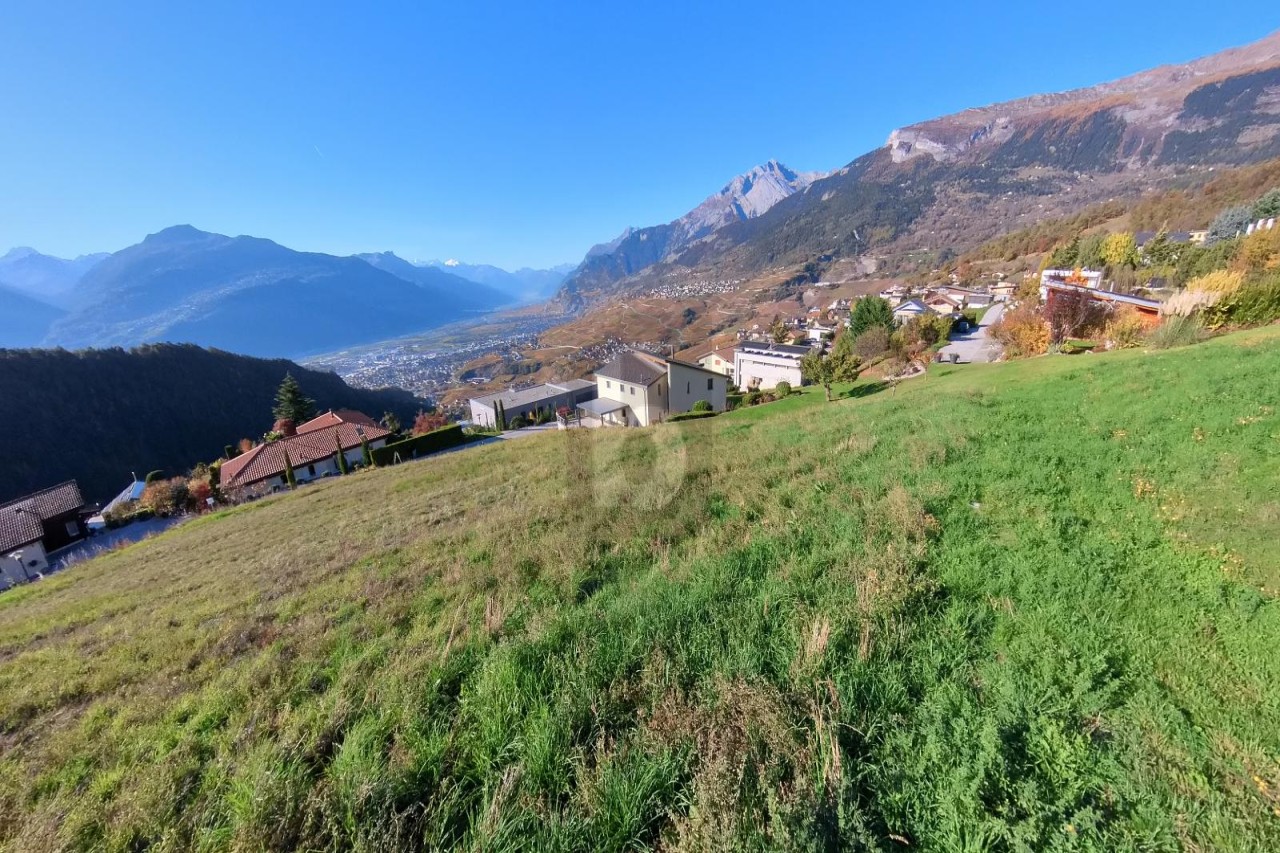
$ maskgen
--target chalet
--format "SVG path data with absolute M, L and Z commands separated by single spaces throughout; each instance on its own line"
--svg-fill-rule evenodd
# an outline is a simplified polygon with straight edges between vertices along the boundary
M 359 412 L 329 412 L 298 427 L 296 433 L 255 447 L 223 463 L 219 475 L 219 486 L 225 491 L 256 487 L 272 490 L 288 487 L 287 468 L 292 467 L 295 481 L 301 483 L 341 473 L 337 454 L 342 453 L 348 468 L 359 467 L 363 462 L 363 445 L 367 443 L 371 450 L 384 446 L 392 433 Z
M 715 412 L 726 410 L 728 377 L 710 369 L 663 358 L 639 351 L 619 353 L 614 359 L 596 370 L 596 397 L 577 406 L 580 413 L 604 425 L 647 426 L 663 421 L 671 414 L 689 412 L 698 401 L 707 401 Z
M 801 364 L 803 357 L 812 351 L 812 347 L 760 342 L 750 342 L 739 347 L 735 361 L 735 384 L 742 389 L 771 390 L 780 382 L 784 381 L 795 387 L 804 385 Z
M 896 322 L 901 324 L 912 318 L 925 314 L 931 310 L 925 303 L 918 299 L 912 298 L 903 302 L 893 309 L 893 316 Z
M 83 539 L 89 534 L 84 519 L 85 504 L 77 483 L 73 480 L 0 505 L 0 587 L 8 587 L 31 580 L 49 569 L 49 556 L 56 551 Z
M 518 416 L 527 418 L 539 412 L 555 413 L 562 408 L 573 408 L 596 397 L 596 384 L 589 380 L 580 380 L 540 384 L 522 389 L 514 389 L 488 394 L 470 400 L 471 420 L 475 424 L 493 429 L 498 424 L 497 407 L 500 402 L 508 425 Z
M 944 316 L 949 316 L 958 313 L 963 305 L 962 301 L 958 299 L 941 292 L 939 292 L 927 297 L 924 301 L 926 307 L 938 314 Z
M 703 368 L 727 376 L 733 376 L 736 347 L 729 346 L 719 349 L 707 354 L 698 360 L 698 365 Z

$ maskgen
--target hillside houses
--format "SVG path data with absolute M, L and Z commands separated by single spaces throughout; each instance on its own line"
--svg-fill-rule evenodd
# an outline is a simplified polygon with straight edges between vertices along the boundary
M 729 377 L 713 370 L 660 357 L 641 351 L 622 352 L 596 370 L 596 397 L 577 406 L 579 413 L 601 425 L 646 426 L 666 420 L 670 415 L 690 411 L 698 401 L 706 401 L 714 411 L 721 412 L 726 409 Z
M 800 365 L 803 358 L 811 351 L 812 347 L 751 341 L 740 344 L 736 351 L 734 372 L 735 384 L 742 389 L 771 390 L 784 381 L 797 388 L 803 385 L 803 377 Z
M 496 428 L 499 422 L 498 407 L 500 403 L 508 423 L 519 417 L 527 419 L 539 412 L 554 413 L 565 407 L 572 409 L 596 397 L 596 383 L 581 379 L 562 382 L 546 383 L 522 389 L 513 389 L 489 394 L 474 398 L 469 401 L 472 423 L 490 429 Z
M 31 580 L 48 570 L 50 554 L 83 539 L 90 534 L 85 522 L 87 511 L 77 483 L 72 480 L 0 505 L 0 589 Z
M 348 467 L 357 467 L 362 464 L 365 444 L 372 450 L 384 446 L 392 433 L 362 413 L 348 411 L 336 412 L 330 411 L 297 427 L 294 434 L 261 444 L 223 463 L 220 472 L 220 486 L 225 492 L 253 487 L 269 490 L 288 487 L 288 469 L 292 468 L 294 479 L 300 483 L 341 473 L 337 455 L 341 451 Z

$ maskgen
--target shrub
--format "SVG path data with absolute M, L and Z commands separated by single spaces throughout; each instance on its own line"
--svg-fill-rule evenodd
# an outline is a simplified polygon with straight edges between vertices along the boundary
M 523 429 L 530 425 L 530 422 L 526 419 L 524 415 L 516 415 L 509 423 L 507 427 L 510 430 L 518 430 Z
M 1112 348 L 1132 348 L 1140 345 L 1146 332 L 1146 326 L 1139 313 L 1131 307 L 1126 307 L 1114 312 L 1104 331 L 1104 336 Z
M 181 511 L 186 504 L 188 496 L 187 483 L 183 478 L 175 478 L 166 480 L 154 479 L 146 486 L 139 502 L 142 507 L 159 516 L 166 517 Z
M 1208 327 L 1215 328 L 1225 325 L 1257 325 L 1270 323 L 1280 319 L 1280 274 L 1274 274 L 1268 277 L 1244 286 L 1233 293 L 1226 295 L 1204 311 L 1204 319 Z
M 1199 318 L 1181 315 L 1174 315 L 1166 318 L 1148 337 L 1147 342 L 1153 349 L 1168 349 L 1197 343 L 1205 337 L 1205 329 Z
M 272 432 L 285 437 L 290 437 L 297 434 L 296 426 L 296 422 L 289 418 L 280 418 L 273 424 Z
M 691 407 L 691 411 L 699 413 L 713 411 L 711 403 L 705 400 L 697 400 Z
M 407 461 L 413 458 L 457 446 L 467 442 L 467 437 L 460 424 L 453 424 L 438 430 L 386 445 L 371 451 L 373 462 L 380 466 L 394 464 L 398 453 L 400 461 Z
M 784 398 L 789 396 L 793 390 L 791 384 L 785 380 L 777 383 L 775 387 L 774 392 L 778 398 Z
M 411 431 L 413 435 L 420 435 L 432 432 L 441 428 L 447 425 L 447 420 L 443 414 L 437 413 L 428 413 L 420 409 L 415 417 Z
M 762 395 L 759 390 L 752 390 L 745 395 L 742 402 L 747 406 L 755 406 L 761 402 Z
M 1048 325 L 1036 310 L 1028 305 L 1003 315 L 999 321 L 989 327 L 988 334 L 1006 347 L 1006 353 L 1011 357 L 1024 357 L 1041 354 L 1047 351 L 1050 340 Z
M 692 411 L 684 413 L 679 413 L 671 415 L 667 420 L 669 422 L 676 422 L 694 420 L 713 417 L 719 414 L 711 409 L 706 411 Z
M 863 332 L 853 342 L 853 352 L 865 361 L 877 357 L 889 349 L 890 339 L 890 333 L 886 327 L 877 325 Z

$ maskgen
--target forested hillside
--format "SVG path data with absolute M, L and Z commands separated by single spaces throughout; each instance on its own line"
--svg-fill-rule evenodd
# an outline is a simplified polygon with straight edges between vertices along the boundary
M 259 437 L 272 427 L 272 397 L 286 373 L 292 373 L 319 408 L 357 408 L 377 418 L 390 409 L 408 424 L 421 402 L 408 392 L 390 389 L 377 391 L 351 388 L 338 375 L 308 370 L 286 360 L 258 359 L 190 345 L 163 344 L 127 350 L 0 350 L 0 422 L 5 425 L 5 441 L 0 451 L 0 501 L 70 478 L 77 478 L 87 500 L 107 500 L 129 482 L 132 471 L 140 477 L 157 468 L 171 474 L 187 471 L 194 463 L 218 458 L 225 446 L 245 437 Z

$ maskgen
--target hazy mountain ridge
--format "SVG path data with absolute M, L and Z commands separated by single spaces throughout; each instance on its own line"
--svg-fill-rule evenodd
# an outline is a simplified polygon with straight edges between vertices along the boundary
M 15 247 L 0 258 L 0 281 L 14 289 L 43 302 L 53 305 L 62 305 L 84 275 L 96 264 L 109 257 L 109 253 L 99 253 L 83 255 L 72 259 L 65 259 L 43 254 L 29 247 Z
M 555 294 L 567 275 L 575 268 L 576 264 L 563 264 L 547 269 L 536 269 L 525 267 L 512 271 L 486 264 L 471 264 L 452 259 L 443 261 L 432 260 L 418 266 L 444 270 L 454 275 L 501 291 L 521 302 L 531 302 L 543 300 Z
M 54 323 L 45 342 L 66 347 L 123 346 L 160 341 L 187 341 L 253 355 L 295 355 L 412 333 L 495 307 L 493 294 L 455 284 L 444 286 L 409 282 L 357 258 L 294 251 L 264 238 L 212 234 L 184 225 L 162 230 L 98 263 L 81 279 L 71 313 Z
M 37 346 L 43 339 L 47 328 L 64 314 L 62 310 L 0 282 L 0 348 Z

